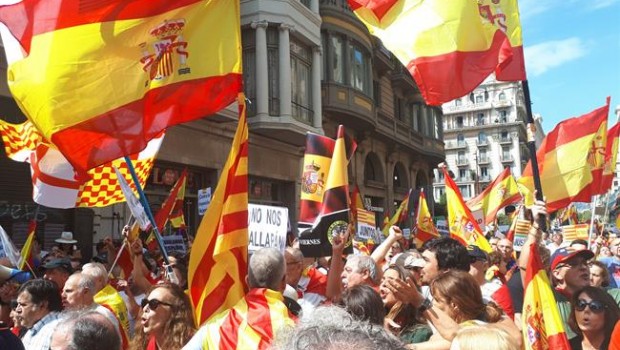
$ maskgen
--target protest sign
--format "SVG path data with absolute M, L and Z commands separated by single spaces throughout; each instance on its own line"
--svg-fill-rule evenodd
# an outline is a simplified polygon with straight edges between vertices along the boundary
M 288 208 L 252 204 L 248 204 L 248 225 L 249 243 L 248 252 L 252 253 L 260 248 L 269 247 L 277 248 L 283 252 L 286 246 L 288 219 Z

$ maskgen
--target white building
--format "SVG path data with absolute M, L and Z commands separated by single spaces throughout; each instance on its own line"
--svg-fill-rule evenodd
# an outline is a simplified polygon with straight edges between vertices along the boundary
M 523 90 L 520 82 L 499 82 L 491 75 L 481 85 L 468 95 L 443 105 L 444 118 L 443 122 L 446 163 L 464 198 L 471 198 L 479 193 L 508 165 L 512 170 L 512 175 L 519 178 L 530 156 L 526 144 L 527 139 L 525 125 L 526 113 Z M 442 173 L 435 170 L 434 185 L 434 196 L 437 202 L 445 191 L 444 178 Z M 543 131 L 540 123 L 542 118 L 538 117 L 536 122 L 538 130 Z M 537 133 L 538 142 L 543 138 Z

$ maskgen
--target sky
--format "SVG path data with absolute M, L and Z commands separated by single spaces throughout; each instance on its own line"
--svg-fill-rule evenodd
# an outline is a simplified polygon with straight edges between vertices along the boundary
M 543 116 L 543 128 L 546 133 L 550 131 L 562 120 L 585 114 L 605 104 L 605 97 L 611 96 L 609 119 L 609 127 L 616 121 L 615 108 L 620 105 L 620 0 L 519 0 L 527 76 L 529 83 L 533 113 Z

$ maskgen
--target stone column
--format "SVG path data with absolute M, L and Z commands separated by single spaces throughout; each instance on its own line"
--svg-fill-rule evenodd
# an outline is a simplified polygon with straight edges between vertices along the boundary
M 294 30 L 294 26 L 283 23 L 279 27 L 279 88 L 280 116 L 290 118 L 292 114 L 291 109 L 291 60 L 289 31 Z
M 310 8 L 314 13 L 319 14 L 319 0 L 311 0 L 310 3 Z
M 315 128 L 320 129 L 322 128 L 322 115 L 321 92 L 321 79 L 322 57 L 322 50 L 321 46 L 313 47 L 312 74 L 312 103 L 313 115 L 312 124 Z
M 268 100 L 269 96 L 268 73 L 267 43 L 266 34 L 266 29 L 268 25 L 268 21 L 255 21 L 250 24 L 252 28 L 256 29 L 255 67 L 256 91 L 256 108 L 257 116 L 267 116 L 269 113 Z

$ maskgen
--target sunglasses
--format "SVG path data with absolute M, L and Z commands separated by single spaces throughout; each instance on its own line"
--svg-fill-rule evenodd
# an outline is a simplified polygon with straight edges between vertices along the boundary
M 586 307 L 589 307 L 590 309 L 593 313 L 600 313 L 604 311 L 607 307 L 604 303 L 599 301 L 593 300 L 589 302 L 586 301 L 582 299 L 579 299 L 575 305 L 575 309 L 578 311 L 584 311 Z
M 149 309 L 154 311 L 161 305 L 169 306 L 170 307 L 175 306 L 172 304 L 163 302 L 156 299 L 152 299 L 148 300 L 147 298 L 143 299 L 141 303 L 141 307 L 144 308 L 147 304 L 149 307 Z

